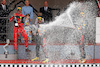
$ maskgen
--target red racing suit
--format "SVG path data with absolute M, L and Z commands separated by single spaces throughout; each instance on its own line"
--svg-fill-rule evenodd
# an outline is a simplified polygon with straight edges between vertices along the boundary
M 27 34 L 24 29 L 23 26 L 23 21 L 22 21 L 24 17 L 24 16 L 21 12 L 21 14 L 16 13 L 16 18 L 18 25 L 18 27 L 15 27 L 14 25 L 14 49 L 17 50 L 18 48 L 18 39 L 19 33 L 23 36 L 25 43 L 25 47 L 28 48 L 28 38 Z M 10 18 L 10 22 L 12 22 L 14 20 L 14 16 Z

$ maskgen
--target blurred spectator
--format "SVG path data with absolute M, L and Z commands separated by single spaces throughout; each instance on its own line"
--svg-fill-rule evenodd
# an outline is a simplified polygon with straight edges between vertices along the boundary
M 0 9 L 1 10 L 7 10 L 8 8 L 6 4 L 6 0 L 1 0 Z
M 4 26 L 7 24 L 6 20 L 8 19 L 6 18 L 4 19 L 0 18 L 0 26 L 1 24 L 0 29 L 0 36 L 1 36 L 0 39 L 2 41 L 6 41 L 7 36 L 8 35 L 4 34 L 1 35 L 1 33 L 6 33 L 7 31 L 7 26 Z M 6 4 L 6 0 L 0 0 L 1 4 L 0 2 L 0 17 L 8 17 L 9 13 L 9 12 L 8 8 Z
M 31 25 L 31 21 L 33 18 L 33 9 L 30 5 L 29 7 L 29 0 L 25 0 L 25 6 L 22 7 L 22 14 L 26 16 L 28 13 L 30 16 L 30 23 Z M 32 36 L 31 33 L 30 31 L 30 36 Z M 31 40 L 30 38 L 30 42 L 31 44 Z
M 49 6 L 48 8 L 48 2 L 46 0 L 44 3 L 44 7 L 42 7 L 41 6 L 40 11 L 43 15 L 44 21 L 47 22 L 51 21 L 52 19 L 52 10 Z
M 29 14 L 30 16 L 31 21 L 33 18 L 33 9 L 30 5 L 29 7 L 29 0 L 25 0 L 25 6 L 22 7 L 22 14 L 26 16 L 26 14 Z M 31 25 L 31 22 L 30 23 Z
M 6 0 L 1 0 L 0 9 L 0 17 L 7 17 L 9 15 L 9 11 L 7 5 L 6 4 Z

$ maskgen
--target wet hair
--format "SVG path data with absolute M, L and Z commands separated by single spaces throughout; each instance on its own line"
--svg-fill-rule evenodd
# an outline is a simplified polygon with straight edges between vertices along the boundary
M 30 14 L 26 14 L 26 16 L 30 16 Z
M 38 16 L 42 16 L 42 13 L 40 12 L 38 12 Z
M 30 14 L 26 14 L 26 16 L 30 16 Z M 31 22 L 31 19 L 29 19 L 29 22 Z

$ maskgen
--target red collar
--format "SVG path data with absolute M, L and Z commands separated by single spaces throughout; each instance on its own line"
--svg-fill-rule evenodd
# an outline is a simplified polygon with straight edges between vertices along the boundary
M 25 17 L 21 12 L 20 14 L 16 13 L 17 16 Z
M 4 4 L 2 3 L 2 5 L 6 5 Z

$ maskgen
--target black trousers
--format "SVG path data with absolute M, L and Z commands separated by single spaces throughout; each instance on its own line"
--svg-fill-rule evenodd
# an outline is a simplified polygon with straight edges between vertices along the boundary
M 36 56 L 39 57 L 39 55 L 40 45 L 44 44 L 42 43 L 43 41 L 43 37 L 39 36 L 39 33 L 37 31 L 36 36 Z

